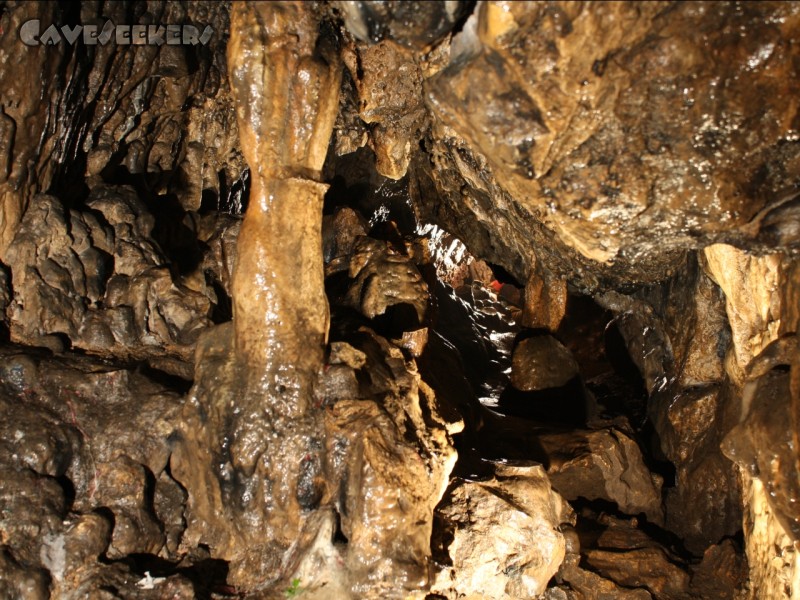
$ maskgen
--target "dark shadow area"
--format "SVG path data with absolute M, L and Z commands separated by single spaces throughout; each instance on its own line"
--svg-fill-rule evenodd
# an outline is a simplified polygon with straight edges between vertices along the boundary
M 589 415 L 587 401 L 582 381 L 578 375 L 562 387 L 526 392 L 518 390 L 509 384 L 503 392 L 495 410 L 504 415 L 521 417 L 535 422 L 539 425 L 569 426 L 578 428 L 585 427 Z

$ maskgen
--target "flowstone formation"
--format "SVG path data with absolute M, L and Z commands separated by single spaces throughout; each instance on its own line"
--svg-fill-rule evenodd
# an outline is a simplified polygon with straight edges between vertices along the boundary
M 8 3 L 0 11 L 0 366 L 0 596 L 12 598 L 252 598 L 472 600 L 743 600 L 800 596 L 800 351 L 796 337 L 800 320 L 800 118 L 798 114 L 800 3 L 693 2 L 616 3 L 469 1 Z M 73 43 L 25 46 L 17 33 L 32 18 L 68 33 L 80 25 L 188 25 L 214 33 L 203 42 L 174 44 Z

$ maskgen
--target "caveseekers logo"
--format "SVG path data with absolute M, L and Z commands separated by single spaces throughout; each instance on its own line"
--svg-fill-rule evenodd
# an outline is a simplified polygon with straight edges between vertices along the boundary
M 81 39 L 85 45 L 105 45 L 112 41 L 119 45 L 207 45 L 213 34 L 213 28 L 206 25 L 201 34 L 199 27 L 191 25 L 115 25 L 110 19 L 100 28 L 96 25 L 79 25 L 58 27 L 51 25 L 42 32 L 40 20 L 35 19 L 26 22 L 21 26 L 19 34 L 21 41 L 28 46 L 36 46 L 41 45 L 52 46 L 63 42 L 72 45 Z

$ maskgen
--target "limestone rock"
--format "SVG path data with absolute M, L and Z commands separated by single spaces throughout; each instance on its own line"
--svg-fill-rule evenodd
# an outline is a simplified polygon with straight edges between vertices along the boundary
M 592 431 L 575 431 L 567 433 L 546 433 L 539 436 L 539 441 L 547 454 L 550 462 L 547 472 L 554 489 L 570 501 L 580 498 L 609 500 L 616 503 L 620 511 L 634 516 L 644 512 L 652 523 L 663 522 L 663 509 L 661 503 L 661 478 L 649 471 L 644 462 L 641 451 L 635 441 L 619 429 L 610 428 Z
M 522 325 L 533 329 L 544 328 L 552 332 L 557 331 L 566 311 L 567 295 L 566 281 L 557 279 L 542 269 L 538 270 L 534 269 L 525 285 L 524 296 L 524 307 L 521 320 Z
M 741 11 L 725 4 L 648 4 L 644 10 L 623 4 L 594 5 L 487 2 L 480 7 L 477 28 L 479 43 L 463 54 L 451 56 L 450 65 L 425 82 L 426 100 L 434 116 L 431 136 L 433 164 L 420 169 L 442 196 L 434 220 L 463 239 L 477 253 L 524 279 L 537 257 L 557 274 L 566 274 L 583 289 L 593 289 L 601 279 L 613 282 L 650 282 L 662 279 L 681 259 L 683 250 L 731 239 L 764 247 L 759 231 L 767 227 L 762 212 L 791 227 L 788 209 L 798 168 L 797 144 L 783 145 L 792 130 L 793 110 L 777 99 L 793 95 L 794 51 L 786 44 L 800 25 L 797 11 L 790 5 L 752 5 Z M 727 35 L 722 24 L 748 32 L 746 39 Z M 720 90 L 720 78 L 737 83 Z M 743 169 L 738 156 L 754 157 Z M 786 79 L 774 79 L 775 73 L 787 73 Z
M 350 262 L 349 271 L 350 278 L 354 280 L 347 294 L 347 302 L 367 317 L 373 319 L 380 315 L 384 315 L 389 307 L 406 304 L 413 309 L 411 321 L 404 327 L 408 329 L 415 329 L 424 322 L 428 305 L 428 289 L 418 269 L 408 257 L 394 250 L 385 242 L 361 236 L 356 242 Z
M 563 386 L 578 374 L 578 365 L 569 350 L 553 337 L 549 335 L 539 335 L 523 339 L 514 350 L 512 359 L 511 382 L 516 389 L 523 391 L 534 391 Z
M 753 256 L 727 245 L 717 244 L 704 250 L 708 273 L 725 292 L 727 311 L 733 337 L 734 360 L 730 367 L 735 381 L 742 382 L 745 370 L 756 357 L 771 343 L 787 332 L 797 331 L 797 312 L 793 302 L 784 296 L 782 290 L 791 289 L 789 272 L 792 268 L 791 263 L 783 254 L 775 253 L 762 256 Z
M 771 507 L 770 498 L 765 485 L 758 479 L 743 471 L 742 476 L 743 493 L 742 498 L 744 516 L 743 523 L 749 574 L 749 598 L 754 600 L 760 596 L 779 598 L 790 598 L 800 586 L 800 559 L 796 546 L 795 537 L 785 529 Z
M 20 41 L 17 35 L 8 35 L 0 42 L 0 59 L 4 66 L 2 80 L 9 102 L 0 119 L 3 143 L 0 152 L 0 260 L 5 261 L 5 253 L 15 235 L 30 198 L 34 193 L 45 191 L 54 177 L 54 168 L 47 151 L 40 151 L 43 142 L 50 138 L 49 150 L 55 142 L 55 136 L 48 135 L 48 115 L 51 103 L 57 103 L 64 93 L 63 80 L 55 75 L 65 52 L 64 45 L 53 47 L 41 46 L 20 51 Z M 29 20 L 38 19 L 42 22 L 53 22 L 58 12 L 54 5 L 12 4 L 3 16 L 2 30 L 16 32 Z
M 722 292 L 707 276 L 691 256 L 673 277 L 661 284 L 642 289 L 630 295 L 608 292 L 597 298 L 600 303 L 615 312 L 614 324 L 626 342 L 626 349 L 640 373 L 649 396 L 647 413 L 658 435 L 660 453 L 675 466 L 675 483 L 666 490 L 666 526 L 681 537 L 689 550 L 699 555 L 709 546 L 737 532 L 741 518 L 738 499 L 738 479 L 735 468 L 719 451 L 720 441 L 738 419 L 735 389 L 725 383 L 726 371 L 723 364 L 731 339 Z
M 552 490 L 541 466 L 530 467 L 499 465 L 495 478 L 482 482 L 459 482 L 448 493 L 438 512 L 452 527 L 452 540 L 446 550 L 453 564 L 439 576 L 434 590 L 459 597 L 501 599 L 527 597 L 536 597 L 544 592 L 549 580 L 557 571 L 565 555 L 565 540 L 557 528 L 570 519 L 570 511 L 558 494 Z
M 427 113 L 424 106 L 422 90 L 422 73 L 411 52 L 390 40 L 384 40 L 373 46 L 360 46 L 345 53 L 344 59 L 357 90 L 359 114 L 362 121 L 373 126 L 369 130 L 369 139 L 376 156 L 376 169 L 381 175 L 397 180 L 405 175 L 412 155 L 427 124 Z
M 17 273 L 9 316 L 12 339 L 51 347 L 59 340 L 94 353 L 128 359 L 150 360 L 177 359 L 176 365 L 164 367 L 185 374 L 199 330 L 210 325 L 211 293 L 203 284 L 199 291 L 192 290 L 172 275 L 165 258 L 152 238 L 153 218 L 130 188 L 102 188 L 89 202 L 92 212 L 68 211 L 52 196 L 37 196 L 31 201 L 7 255 L 8 265 Z

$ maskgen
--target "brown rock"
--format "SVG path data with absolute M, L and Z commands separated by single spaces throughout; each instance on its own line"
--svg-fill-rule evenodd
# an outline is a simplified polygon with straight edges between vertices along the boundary
M 603 593 L 613 593 L 614 585 L 620 586 L 619 597 L 627 597 L 624 593 L 630 593 L 635 598 L 658 598 L 684 600 L 688 597 L 690 577 L 682 561 L 666 548 L 642 531 L 636 518 L 627 520 L 604 514 L 595 517 L 585 509 L 576 527 L 581 538 L 581 556 L 569 556 L 559 574 L 570 586 L 578 589 L 588 598 L 612 598 L 617 596 L 604 596 Z M 603 576 L 587 577 L 579 565 Z M 594 590 L 590 587 L 593 581 L 598 585 Z
M 724 540 L 721 544 L 710 546 L 704 553 L 702 562 L 693 569 L 690 588 L 692 595 L 711 600 L 726 600 L 736 598 L 740 594 L 747 577 L 747 564 L 740 551 L 735 548 L 732 540 Z
M 63 91 L 63 80 L 55 75 L 65 52 L 64 45 L 52 47 L 25 47 L 21 52 L 19 36 L 7 35 L 0 44 L 0 59 L 4 67 L 2 71 L 2 83 L 8 103 L 4 108 L 0 120 L 3 141 L 0 145 L 0 260 L 5 261 L 5 254 L 12 241 L 30 199 L 35 193 L 46 190 L 52 180 L 53 166 L 48 160 L 55 138 L 47 146 L 47 150 L 40 152 L 42 142 L 49 137 L 46 133 L 51 102 L 56 104 Z M 18 32 L 23 24 L 37 18 L 44 23 L 53 22 L 57 9 L 54 5 L 12 4 L 2 18 L 3 31 Z
M 533 274 L 529 277 L 524 289 L 524 305 L 521 322 L 523 326 L 536 329 L 543 328 L 553 332 L 557 331 L 566 311 L 567 297 L 567 290 L 566 281 L 557 279 L 542 269 L 538 270 L 534 269 Z
M 153 218 L 131 188 L 98 188 L 88 203 L 94 212 L 68 211 L 52 196 L 36 196 L 31 202 L 7 255 L 8 264 L 17 274 L 14 283 L 14 296 L 8 312 L 12 339 L 52 347 L 53 336 L 63 336 L 64 342 L 97 354 L 140 360 L 177 359 L 175 366 L 169 369 L 191 378 L 189 362 L 199 330 L 209 325 L 212 293 L 203 284 L 199 292 L 189 289 L 165 266 L 167 262 L 151 236 Z
M 321 425 L 310 411 L 313 401 L 312 386 L 323 363 L 323 345 L 327 339 L 328 309 L 324 291 L 321 226 L 323 196 L 327 186 L 318 183 L 338 107 L 340 68 L 329 37 L 319 38 L 320 15 L 313 4 L 289 2 L 253 5 L 235 4 L 231 13 L 232 33 L 227 49 L 228 69 L 243 154 L 251 168 L 250 202 L 239 236 L 231 288 L 235 330 L 226 329 L 216 346 L 212 338 L 198 354 L 211 361 L 198 376 L 194 396 L 199 405 L 216 414 L 210 422 L 187 429 L 178 478 L 188 490 L 191 540 L 205 536 L 217 555 L 231 561 L 231 582 L 257 589 L 280 577 L 315 535 L 305 513 L 317 507 L 323 495 Z M 223 403 L 206 395 L 219 390 L 226 399 L 235 394 L 237 400 Z M 211 461 L 209 453 L 224 450 L 230 461 Z M 188 463 L 196 461 L 205 466 L 194 473 Z
M 353 251 L 359 237 L 367 235 L 367 225 L 362 217 L 354 210 L 347 208 L 342 208 L 332 216 L 323 217 L 323 254 L 326 264 L 337 260 L 342 261 L 348 258 Z
M 794 51 L 786 44 L 800 24 L 796 10 L 788 4 L 755 4 L 740 12 L 725 4 L 648 4 L 643 11 L 625 4 L 521 3 L 487 3 L 481 6 L 477 29 L 482 48 L 451 57 L 450 65 L 426 82 L 426 98 L 433 114 L 433 167 L 427 172 L 444 198 L 435 220 L 465 241 L 475 252 L 523 277 L 537 256 L 558 274 L 565 272 L 581 287 L 594 288 L 599 277 L 615 282 L 660 280 L 681 258 L 681 251 L 725 239 L 754 239 L 752 231 L 765 223 L 756 213 L 785 206 L 785 189 L 791 189 L 799 167 L 797 148 L 786 149 L 781 142 L 792 129 L 793 110 L 778 99 L 793 95 Z M 746 42 L 725 32 L 727 26 L 748 31 Z M 744 169 L 737 158 L 745 154 L 754 158 Z M 735 83 L 721 92 L 717 86 L 721 78 Z M 771 173 L 763 182 L 755 174 Z
M 102 175 L 118 177 L 117 165 L 142 178 L 155 194 L 174 194 L 186 208 L 199 208 L 203 191 L 219 197 L 226 187 L 240 178 L 245 165 L 239 152 L 235 116 L 225 85 L 225 44 L 213 43 L 195 59 L 187 57 L 185 49 L 169 45 L 145 45 L 132 49 L 115 43 L 95 45 L 94 51 L 78 60 L 64 60 L 67 44 L 24 46 L 16 33 L 0 45 L 4 68 L 1 74 L 9 102 L 0 118 L 4 142 L 0 156 L 0 254 L 4 257 L 28 204 L 35 194 L 51 191 L 52 186 L 71 194 L 81 177 L 87 177 L 90 188 Z M 147 7 L 153 23 L 202 23 L 211 27 L 220 40 L 226 38 L 229 11 L 223 4 L 205 2 L 184 6 L 157 1 Z M 3 30 L 18 32 L 23 23 L 39 18 L 42 32 L 51 24 L 64 25 L 64 13 L 55 7 L 18 3 L 4 14 Z M 137 23 L 139 17 L 133 5 L 84 5 L 77 12 L 81 23 Z M 59 119 L 52 120 L 51 107 L 59 112 Z
M 563 386 L 578 374 L 578 366 L 570 351 L 551 335 L 538 335 L 521 341 L 514 350 L 512 358 L 511 377 L 511 383 L 517 389 L 523 391 L 534 391 Z
M 49 578 L 46 570 L 31 568 L 27 565 L 22 565 L 17 562 L 5 546 L 0 549 L 0 572 L 2 576 L 0 580 L 0 594 L 6 597 L 30 598 L 32 600 L 46 600 L 50 598 Z
M 668 490 L 666 500 L 667 527 L 679 535 L 690 551 L 700 554 L 709 546 L 736 532 L 741 525 L 741 513 L 738 500 L 740 486 L 736 467 L 719 451 L 720 443 L 725 432 L 732 426 L 729 406 L 733 398 L 732 390 L 715 386 L 690 388 L 675 395 L 671 394 L 666 414 L 656 417 L 654 422 L 661 440 L 661 449 L 676 466 L 675 486 Z
M 633 515 L 644 513 L 651 522 L 663 523 L 663 510 L 661 502 L 661 478 L 647 470 L 641 451 L 635 441 L 618 429 L 612 428 L 594 431 L 575 431 L 567 433 L 546 433 L 537 437 L 548 456 L 550 463 L 547 472 L 554 488 L 568 500 L 575 500 L 579 498 L 608 500 L 616 503 L 620 511 Z
M 587 564 L 594 570 L 599 571 L 619 585 L 628 588 L 646 587 L 656 598 L 667 600 L 679 600 L 686 597 L 689 584 L 689 576 L 684 570 L 672 563 L 660 548 L 639 548 L 623 552 L 600 550 L 589 550 L 585 552 Z
M 358 309 L 367 317 L 371 319 L 384 314 L 389 307 L 402 304 L 408 304 L 413 308 L 417 321 L 405 324 L 407 329 L 416 329 L 424 322 L 428 305 L 428 289 L 418 269 L 408 257 L 395 251 L 385 242 L 366 237 L 359 237 L 355 244 L 353 254 L 350 259 L 349 274 L 354 281 L 347 293 L 347 304 Z
M 551 591 L 553 600 L 652 600 L 653 596 L 645 589 L 640 588 L 630 589 L 620 586 L 613 581 L 603 577 L 589 570 L 582 569 L 576 563 L 563 566 L 558 576 L 568 583 L 568 590 L 559 590 L 564 594 L 560 597 Z
M 422 88 L 422 74 L 411 51 L 389 40 L 384 40 L 373 46 L 360 45 L 356 48 L 345 50 L 344 60 L 354 81 L 358 96 L 359 115 L 362 121 L 373 126 L 369 131 L 370 144 L 376 155 L 376 169 L 381 175 L 397 180 L 405 175 L 412 155 L 427 124 L 427 114 L 424 107 Z

